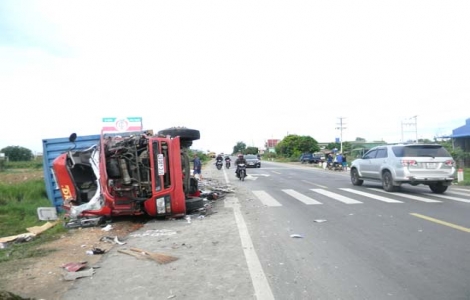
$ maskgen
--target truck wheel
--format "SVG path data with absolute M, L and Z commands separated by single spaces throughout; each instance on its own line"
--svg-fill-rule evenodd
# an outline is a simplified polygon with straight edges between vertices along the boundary
M 165 129 L 158 132 L 159 134 L 166 135 L 173 137 L 179 136 L 181 140 L 190 141 L 192 141 L 200 139 L 200 131 L 198 130 L 181 127 L 174 127 L 166 129 Z
M 194 198 L 190 198 L 186 199 L 185 204 L 186 202 L 186 213 L 189 213 L 196 210 L 204 207 L 204 205 L 203 198 L 196 197 Z
M 188 148 L 192 145 L 192 141 L 200 139 L 200 132 L 201 131 L 182 127 L 171 127 L 173 128 L 169 128 L 159 131 L 158 134 L 174 137 L 179 136 L 180 138 L 180 146 L 183 148 Z

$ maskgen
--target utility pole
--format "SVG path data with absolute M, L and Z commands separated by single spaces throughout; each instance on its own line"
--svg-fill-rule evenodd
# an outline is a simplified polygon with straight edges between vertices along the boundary
M 405 142 L 404 137 L 404 132 L 414 132 L 415 134 L 415 143 L 418 143 L 418 139 L 417 120 L 417 115 L 411 117 L 406 120 L 401 122 L 401 134 L 402 142 Z M 406 126 L 413 126 L 414 128 L 414 130 L 410 131 L 411 130 L 406 131 L 402 128 L 404 128 L 404 124 Z M 411 119 L 414 119 L 414 122 L 410 122 Z
M 339 126 L 334 129 L 340 129 L 340 153 L 343 153 L 343 140 L 342 135 L 343 129 L 346 129 L 346 127 L 344 127 L 345 123 L 343 121 L 344 117 L 339 117 L 340 122 L 336 124 Z

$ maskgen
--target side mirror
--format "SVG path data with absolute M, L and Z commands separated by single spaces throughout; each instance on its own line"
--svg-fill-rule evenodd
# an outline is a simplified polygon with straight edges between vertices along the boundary
M 72 133 L 69 137 L 69 141 L 73 143 L 74 142 L 76 141 L 77 135 L 76 133 Z

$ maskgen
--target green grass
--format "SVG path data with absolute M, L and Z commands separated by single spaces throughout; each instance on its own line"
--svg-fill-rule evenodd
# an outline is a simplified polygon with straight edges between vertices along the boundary
M 465 186 L 470 186 L 470 168 L 465 168 L 463 169 L 464 173 L 464 181 L 460 182 L 458 182 L 458 185 Z
M 25 233 L 27 232 L 26 228 L 43 225 L 45 222 L 38 219 L 37 212 L 37 207 L 50 207 L 51 205 L 46 196 L 45 184 L 42 179 L 37 179 L 14 184 L 8 184 L 0 183 L 0 237 L 5 237 Z M 59 237 L 66 230 L 60 223 L 52 228 L 38 235 L 28 242 L 18 243 L 10 242 L 5 249 L 0 249 L 0 263 L 14 259 L 18 259 L 41 256 L 47 253 L 43 250 L 38 250 L 38 246 L 45 242 L 53 240 Z
M 43 165 L 42 161 L 38 160 L 33 160 L 29 161 L 23 161 L 11 162 L 13 161 L 4 162 L 4 168 L 5 170 L 12 169 L 29 169 L 36 170 L 40 169 L 44 166 Z

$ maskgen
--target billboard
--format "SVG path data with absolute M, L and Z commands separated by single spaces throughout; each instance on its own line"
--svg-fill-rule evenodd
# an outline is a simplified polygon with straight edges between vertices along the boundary
M 107 132 L 115 132 L 138 131 L 142 131 L 143 129 L 142 121 L 142 117 L 127 117 L 123 118 L 113 117 L 102 118 L 102 131 Z

